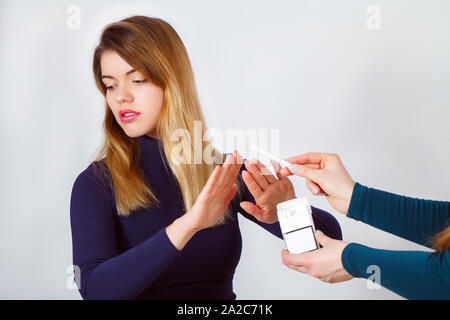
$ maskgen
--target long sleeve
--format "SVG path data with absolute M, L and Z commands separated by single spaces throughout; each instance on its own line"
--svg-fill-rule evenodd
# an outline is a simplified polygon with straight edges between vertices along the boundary
M 133 299 L 154 281 L 177 257 L 180 253 L 172 244 L 168 238 L 164 228 L 159 230 L 151 237 L 132 248 L 119 254 L 117 244 L 114 222 L 114 208 L 108 191 L 102 183 L 86 169 L 77 178 L 74 183 L 71 196 L 70 210 L 73 250 L 73 261 L 79 272 L 79 290 L 83 299 Z
M 397 251 L 376 249 L 354 243 L 350 243 L 344 250 L 342 254 L 342 260 L 344 268 L 353 276 L 364 278 L 379 279 L 380 285 L 408 299 L 450 299 L 450 251 L 438 252 L 433 253 L 417 251 Z M 373 272 L 379 272 L 378 276 Z
M 392 291 L 408 299 L 450 299 L 450 251 L 439 252 L 401 251 L 375 249 L 351 242 L 344 250 L 342 254 L 342 262 L 345 269 L 354 277 L 370 278 L 373 271 L 371 266 L 378 267 L 380 284 Z M 347 216 L 366 223 L 380 229 L 410 240 L 423 245 L 429 246 L 431 237 L 445 228 L 449 218 L 449 202 L 424 200 L 401 196 L 378 190 L 365 187 L 357 183 L 355 186 Z
M 433 236 L 443 230 L 447 225 L 450 215 L 450 202 L 442 201 L 425 200 L 402 196 L 371 188 L 365 187 L 356 182 L 353 192 L 347 216 L 375 227 L 382 230 L 426 246 L 431 247 L 430 241 Z
M 241 175 L 243 170 L 245 169 L 245 166 L 243 165 L 238 176 L 238 185 L 241 188 L 236 206 L 238 211 L 246 218 L 254 222 L 263 228 L 279 238 L 283 239 L 280 227 L 279 222 L 276 222 L 272 224 L 268 224 L 258 221 L 255 217 L 248 213 L 239 206 L 239 202 L 244 201 L 248 201 L 255 204 L 256 202 L 250 191 L 248 189 L 243 180 Z M 338 222 L 332 215 L 325 211 L 312 206 L 312 216 L 314 223 L 316 229 L 321 231 L 328 236 L 332 238 L 342 240 L 342 231 Z

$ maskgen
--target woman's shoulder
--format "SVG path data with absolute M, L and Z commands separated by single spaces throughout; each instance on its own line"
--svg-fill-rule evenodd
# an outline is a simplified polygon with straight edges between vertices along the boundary
M 102 161 L 93 161 L 85 169 L 81 171 L 75 179 L 72 189 L 70 199 L 70 212 L 71 222 L 73 226 L 78 225 L 80 226 L 85 225 L 86 219 L 98 219 L 105 221 L 113 217 L 117 211 L 115 203 L 115 198 L 107 177 L 108 173 L 107 170 Z
M 90 163 L 85 169 L 81 171 L 75 179 L 73 186 L 73 191 L 81 189 L 85 192 L 91 192 L 102 193 L 107 196 L 111 196 L 113 191 L 112 188 L 111 177 L 108 169 L 104 160 L 95 160 Z

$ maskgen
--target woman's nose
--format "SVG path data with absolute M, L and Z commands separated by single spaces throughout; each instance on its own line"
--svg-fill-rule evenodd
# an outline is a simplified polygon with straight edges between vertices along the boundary
M 133 101 L 133 97 L 131 93 L 126 87 L 127 86 L 121 86 L 117 88 L 117 92 L 116 99 L 118 103 L 131 102 Z

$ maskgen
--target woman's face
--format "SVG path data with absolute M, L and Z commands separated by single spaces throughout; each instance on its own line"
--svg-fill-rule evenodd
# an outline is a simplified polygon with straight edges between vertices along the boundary
M 146 135 L 157 138 L 156 131 L 156 126 L 163 103 L 163 90 L 144 77 L 139 71 L 135 70 L 114 51 L 105 51 L 101 57 L 101 64 L 102 80 L 107 89 L 106 94 L 106 100 L 117 121 L 124 131 L 129 137 L 136 137 Z

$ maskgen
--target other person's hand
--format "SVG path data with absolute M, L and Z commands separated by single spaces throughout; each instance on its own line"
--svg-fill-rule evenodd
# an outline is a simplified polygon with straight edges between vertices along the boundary
M 316 239 L 323 247 L 317 250 L 300 254 L 291 254 L 285 249 L 283 249 L 281 254 L 283 263 L 288 267 L 296 271 L 308 274 L 325 282 L 334 283 L 346 281 L 354 278 L 344 269 L 342 262 L 342 253 L 348 243 L 340 240 L 336 240 L 328 237 L 319 231 L 316 231 Z
M 318 153 L 308 153 L 302 155 L 289 158 L 286 161 L 296 165 L 296 175 L 306 178 L 306 185 L 311 192 L 316 195 L 324 195 L 332 207 L 343 214 L 347 214 L 349 207 L 355 183 L 345 168 L 340 158 L 337 154 Z M 292 174 L 288 168 L 283 168 L 280 172 L 281 175 L 288 176 Z

